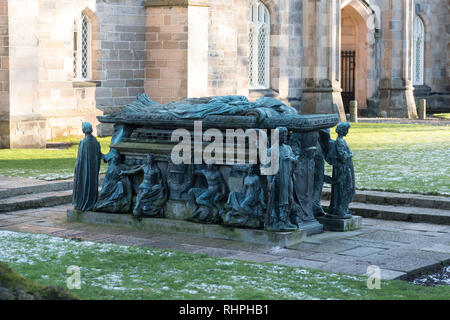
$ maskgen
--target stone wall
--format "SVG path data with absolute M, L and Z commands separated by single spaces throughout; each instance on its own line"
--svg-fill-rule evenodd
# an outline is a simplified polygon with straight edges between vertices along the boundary
M 270 88 L 266 90 L 249 90 L 248 70 L 249 17 L 252 0 L 234 0 L 230 1 L 216 0 L 210 0 L 209 51 L 208 95 L 236 94 L 248 96 L 253 99 L 263 96 L 272 96 L 299 107 L 298 103 L 301 98 L 301 18 L 302 0 L 283 1 L 279 0 L 266 0 L 262 1 L 269 11 L 270 15 Z
M 187 98 L 188 62 L 188 6 L 161 7 L 147 7 L 147 26 L 146 30 L 147 48 L 147 54 L 146 77 L 145 90 L 152 100 L 162 103 Z
M 419 99 L 427 99 L 427 113 L 433 113 L 450 112 L 450 57 L 449 52 L 450 30 L 450 9 L 442 2 L 438 2 L 430 0 L 416 1 L 415 12 L 423 22 L 425 30 L 424 59 L 424 86 L 415 86 L 414 94 L 417 105 Z M 446 6 L 447 10 L 443 7 Z
M 273 2 L 271 6 L 273 13 L 272 28 L 271 35 L 273 44 L 272 79 L 275 90 L 279 90 L 279 95 L 281 99 L 295 107 L 301 112 L 302 95 L 304 74 L 303 61 L 307 56 L 304 51 L 305 43 L 303 31 L 308 29 L 306 24 L 311 22 L 303 16 L 306 1 L 300 0 L 292 0 L 286 1 L 278 0 Z M 326 25 L 324 21 L 320 23 Z
M 9 34 L 8 20 L 8 0 L 1 0 L 0 3 L 0 148 L 8 148 L 10 145 L 10 130 L 9 115 L 10 111 L 9 92 L 9 39 L 8 32 Z
M 446 91 L 450 91 L 450 6 L 448 6 L 447 9 L 447 19 L 446 23 L 447 37 L 447 54 L 446 61 L 447 59 L 447 64 L 446 85 Z
M 433 92 L 443 92 L 448 91 L 448 69 L 447 65 L 449 61 L 447 56 L 448 52 L 447 48 L 450 32 L 447 20 L 449 15 L 448 2 L 446 5 L 444 1 L 422 0 L 416 0 L 415 13 L 420 16 L 424 24 L 425 30 L 425 49 L 424 84 L 430 87 Z
M 39 52 L 38 58 L 39 64 L 39 103 L 38 110 L 40 115 L 46 119 L 47 128 L 46 139 L 52 139 L 64 136 L 73 136 L 80 135 L 81 121 L 91 121 L 94 126 L 97 122 L 96 115 L 101 114 L 96 108 L 95 95 L 95 83 L 74 83 L 73 59 L 74 35 L 73 36 L 74 22 L 83 13 L 87 15 L 92 25 L 92 48 L 95 53 L 98 37 L 97 15 L 93 12 L 96 8 L 95 0 L 70 1 L 66 0 L 39 0 L 38 24 Z M 96 61 L 96 55 L 92 54 L 92 61 Z M 94 62 L 92 69 L 96 67 Z
M 31 131 L 33 136 L 40 137 L 38 142 L 34 137 L 32 144 L 39 146 L 45 145 L 45 140 L 63 136 L 81 135 L 81 121 L 91 121 L 94 125 L 94 134 L 96 134 L 97 115 L 116 111 L 135 99 L 137 94 L 144 91 L 145 43 L 145 12 L 143 0 L 123 0 L 119 1 L 91 0 L 33 0 L 28 8 L 22 1 L 10 0 L 9 19 L 13 29 L 8 38 L 16 39 L 15 45 L 18 49 L 13 51 L 10 66 L 11 72 L 10 81 L 17 81 L 12 88 L 10 106 L 1 108 L 11 110 L 11 118 L 17 119 L 16 126 L 10 130 L 21 136 L 31 130 L 18 127 L 31 126 L 32 122 L 39 125 Z M 91 36 L 92 76 L 86 81 L 75 81 L 73 73 L 74 23 L 83 13 L 88 17 L 92 28 Z
M 45 132 L 46 124 L 45 120 L 39 113 L 39 96 L 38 92 L 39 86 L 39 39 L 38 25 L 39 3 L 33 0 L 8 0 L 9 30 L 9 71 L 10 93 L 10 148 L 22 148 L 35 146 L 40 147 L 45 146 Z
M 301 63 L 302 67 L 301 74 L 302 106 L 302 112 L 307 114 L 324 113 L 339 113 L 342 121 L 346 119 L 341 95 L 340 72 L 340 53 L 341 49 L 340 42 L 340 24 L 341 0 L 322 0 L 320 1 L 303 1 L 302 20 L 302 50 Z
M 237 57 L 238 53 L 238 33 L 237 29 L 241 24 L 248 23 L 248 14 L 243 22 L 238 20 L 238 12 L 248 12 L 247 5 L 248 0 L 231 0 L 227 1 L 219 0 L 210 0 L 209 19 L 211 22 L 208 27 L 209 29 L 209 49 L 208 72 L 208 95 L 219 95 L 236 94 L 238 89 L 237 79 L 240 75 L 237 73 L 238 61 Z M 246 87 L 244 95 L 248 95 L 248 81 Z M 248 31 L 244 30 L 243 34 L 248 34 Z M 246 61 L 240 61 L 239 63 L 246 63 Z M 246 41 L 248 44 L 248 35 Z M 246 56 L 244 59 L 249 60 Z
M 145 37 L 146 29 L 146 22 L 144 0 L 123 0 L 117 1 L 97 0 L 95 12 L 98 18 L 98 65 L 93 75 L 94 79 L 101 82 L 101 86 L 96 89 L 95 94 L 98 109 L 102 110 L 106 113 L 114 112 L 133 101 L 138 93 L 144 92 L 145 69 L 146 57 L 145 53 L 146 47 Z
M 255 99 L 261 96 L 273 96 L 306 113 L 327 113 L 341 111 L 340 74 L 341 0 L 262 0 L 270 12 L 270 88 L 266 90 L 249 90 L 248 71 L 249 16 L 252 0 L 0 0 L 0 147 L 44 146 L 46 139 L 79 134 L 81 121 L 96 122 L 96 114 L 114 112 L 133 101 L 138 93 L 146 91 L 152 99 L 164 103 L 192 96 L 239 94 Z M 368 56 L 366 72 L 360 71 L 357 75 L 359 87 L 357 98 L 363 108 L 367 98 L 375 116 L 385 109 L 390 116 L 415 117 L 413 89 L 411 83 L 413 45 L 410 40 L 413 16 L 417 13 L 425 23 L 425 85 L 430 87 L 429 104 L 448 104 L 450 69 L 450 25 L 449 10 L 444 1 L 426 0 L 363 0 L 346 1 L 360 21 L 366 25 L 366 38 L 357 36 L 352 41 L 365 46 L 364 52 L 358 56 Z M 84 12 L 92 22 L 92 78 L 82 82 L 73 80 L 73 23 Z M 344 50 L 347 44 L 344 27 L 342 43 Z

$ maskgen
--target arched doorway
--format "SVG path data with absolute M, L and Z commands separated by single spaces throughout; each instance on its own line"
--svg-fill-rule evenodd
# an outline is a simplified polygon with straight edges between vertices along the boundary
M 342 95 L 345 109 L 348 114 L 349 110 L 349 104 L 351 100 L 357 100 L 359 114 L 363 116 L 367 115 L 367 99 L 372 97 L 374 93 L 375 78 L 374 71 L 375 67 L 374 56 L 375 34 L 375 23 L 374 14 L 371 9 L 360 1 L 355 0 L 346 2 L 341 9 L 341 77 Z

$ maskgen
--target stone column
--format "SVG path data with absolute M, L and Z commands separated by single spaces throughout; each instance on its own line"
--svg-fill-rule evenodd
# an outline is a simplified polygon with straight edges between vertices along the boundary
M 10 112 L 9 81 L 9 47 L 8 42 L 9 42 L 8 9 L 8 1 L 1 1 L 0 4 L 0 76 L 0 148 L 10 148 L 10 127 L 9 116 Z
M 271 37 L 273 45 L 272 53 L 272 88 L 280 93 L 277 98 L 297 109 L 301 111 L 302 85 L 301 81 L 302 63 L 301 57 L 302 47 L 302 30 L 301 26 L 303 6 L 303 0 L 292 0 L 290 1 L 278 1 L 279 5 L 276 12 L 273 10 L 274 4 L 271 8 L 272 12 L 272 24 Z
M 323 113 L 338 113 L 343 121 L 345 121 L 345 114 L 341 95 L 340 74 L 340 37 L 341 19 L 340 0 L 318 0 L 314 1 L 304 0 L 303 5 L 303 43 L 302 66 L 302 113 L 306 114 Z
M 188 0 L 146 0 L 146 40 L 147 56 L 145 78 L 145 91 L 151 99 L 161 103 L 184 99 L 188 97 L 199 97 L 207 95 L 208 83 L 208 9 L 209 5 L 207 0 L 196 1 Z
M 10 148 L 44 147 L 46 143 L 46 119 L 40 114 L 39 109 L 38 91 L 39 85 L 39 27 L 38 23 L 39 15 L 39 2 L 34 0 L 9 0 L 8 5 L 9 27 L 9 69 L 10 111 L 9 115 L 10 127 Z
M 391 6 L 386 6 L 382 8 L 381 16 L 385 20 L 382 22 L 381 35 L 382 48 L 381 53 L 381 64 L 380 99 L 380 111 L 385 111 L 389 117 L 395 117 L 417 119 L 417 114 L 416 105 L 414 99 L 412 82 L 413 58 L 413 38 L 414 0 L 405 0 L 403 1 L 392 1 Z

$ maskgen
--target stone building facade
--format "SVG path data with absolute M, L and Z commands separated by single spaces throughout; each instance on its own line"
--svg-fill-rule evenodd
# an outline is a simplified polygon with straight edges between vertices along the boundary
M 449 110 L 450 55 L 449 51 L 450 11 L 447 1 L 427 0 L 84 0 L 0 0 L 0 147 L 43 147 L 46 140 L 62 136 L 79 135 L 81 120 L 96 123 L 96 115 L 116 111 L 133 100 L 138 93 L 145 92 L 155 101 L 166 102 L 190 97 L 237 94 L 255 99 L 261 96 L 275 97 L 295 107 L 302 113 L 339 113 L 344 119 L 348 100 L 357 100 L 362 115 L 376 116 L 386 112 L 389 117 L 417 117 L 416 100 L 425 97 L 433 110 Z M 108 134 L 108 128 L 102 127 L 100 134 Z

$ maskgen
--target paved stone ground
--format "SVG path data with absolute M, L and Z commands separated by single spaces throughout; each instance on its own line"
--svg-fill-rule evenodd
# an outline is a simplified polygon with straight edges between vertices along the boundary
M 382 270 L 382 278 L 387 279 L 406 278 L 439 265 L 450 263 L 450 226 L 430 224 L 363 219 L 363 229 L 346 233 L 327 232 L 309 237 L 306 242 L 287 249 L 276 248 L 227 240 L 207 239 L 176 234 L 151 233 L 125 228 L 88 225 L 79 223 L 67 223 L 66 212 L 72 206 L 62 205 L 54 207 L 17 211 L 0 214 L 0 230 L 7 230 L 32 233 L 41 233 L 53 236 L 128 245 L 146 246 L 150 248 L 169 249 L 206 254 L 216 257 L 238 259 L 247 261 L 262 262 L 299 267 L 303 267 L 335 272 L 365 275 L 369 265 L 378 265 Z
M 0 176 L 0 190 L 5 190 L 18 187 L 24 187 L 41 185 L 45 183 L 45 180 L 29 179 L 25 178 L 13 177 Z
M 72 189 L 73 181 L 72 179 L 64 180 L 53 181 L 49 181 L 34 179 L 16 177 L 12 177 L 0 176 L 0 199 L 4 199 L 9 197 L 13 197 L 18 195 L 22 195 L 43 192 L 48 192 L 66 190 Z

